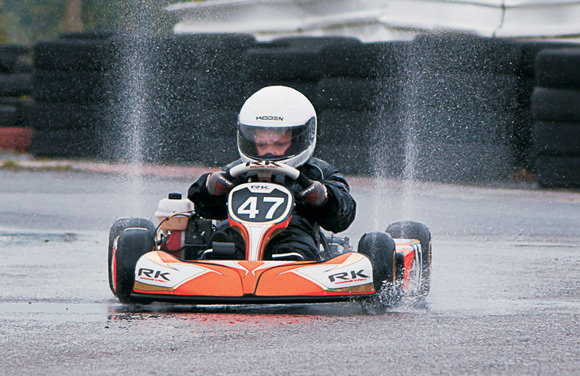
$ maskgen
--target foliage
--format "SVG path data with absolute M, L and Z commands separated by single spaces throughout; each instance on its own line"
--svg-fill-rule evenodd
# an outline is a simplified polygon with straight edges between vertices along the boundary
M 0 0 L 0 44 L 11 43 L 30 45 L 39 40 L 56 39 L 59 33 L 65 32 L 63 19 L 67 0 Z M 166 0 L 82 0 L 82 17 L 84 25 L 86 31 L 112 31 L 117 30 L 147 32 L 158 32 L 168 28 L 169 24 L 162 7 L 174 1 Z

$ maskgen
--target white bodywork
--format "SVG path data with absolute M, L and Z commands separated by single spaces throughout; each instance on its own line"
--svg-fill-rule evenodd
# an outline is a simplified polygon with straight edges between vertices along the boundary
M 259 40 L 270 40 L 278 37 L 301 35 L 322 36 L 327 35 L 356 37 L 364 42 L 411 39 L 417 32 L 436 31 L 466 32 L 483 36 L 523 38 L 573 36 L 580 36 L 580 1 L 566 0 L 466 0 L 448 1 L 426 0 L 210 0 L 201 2 L 186 2 L 170 5 L 167 9 L 178 20 L 173 30 L 177 33 L 225 32 L 251 33 Z

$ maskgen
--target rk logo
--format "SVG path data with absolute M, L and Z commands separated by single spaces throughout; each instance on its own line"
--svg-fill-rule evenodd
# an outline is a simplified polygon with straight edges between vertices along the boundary
M 363 273 L 364 269 L 362 269 L 358 271 L 353 270 L 349 272 L 351 273 L 345 272 L 338 273 L 330 275 L 329 274 L 329 278 L 330 282 L 334 282 L 337 280 L 347 281 L 354 280 L 358 278 L 369 278 L 368 276 Z
M 138 276 L 142 276 L 142 275 L 150 278 L 159 279 L 161 278 L 169 282 L 169 278 L 167 276 L 171 273 L 167 272 L 162 273 L 161 271 L 156 271 L 152 269 L 144 268 L 140 268 L 138 274 Z

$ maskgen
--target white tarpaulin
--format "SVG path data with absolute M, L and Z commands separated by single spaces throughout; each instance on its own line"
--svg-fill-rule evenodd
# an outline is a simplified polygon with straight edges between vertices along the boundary
M 223 32 L 237 32 L 250 33 L 262 40 L 291 35 L 332 35 L 353 36 L 365 41 L 408 39 L 418 32 L 433 31 L 467 32 L 485 36 L 524 38 L 571 36 L 580 35 L 580 1 L 564 0 L 482 0 L 460 1 L 413 0 L 210 0 L 172 4 L 166 8 L 176 18 L 175 33 Z

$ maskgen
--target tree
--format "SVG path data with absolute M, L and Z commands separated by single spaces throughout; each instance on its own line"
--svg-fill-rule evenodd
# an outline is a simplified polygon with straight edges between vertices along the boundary
M 66 0 L 65 14 L 64 19 L 64 26 L 65 32 L 81 32 L 85 30 L 82 18 L 82 0 Z
M 179 0 L 0 0 L 0 43 L 12 43 L 30 45 L 39 40 L 56 39 L 59 33 L 68 32 L 93 31 L 111 31 L 148 32 L 156 33 L 165 30 L 169 30 L 171 26 L 168 18 L 163 9 L 167 5 Z

